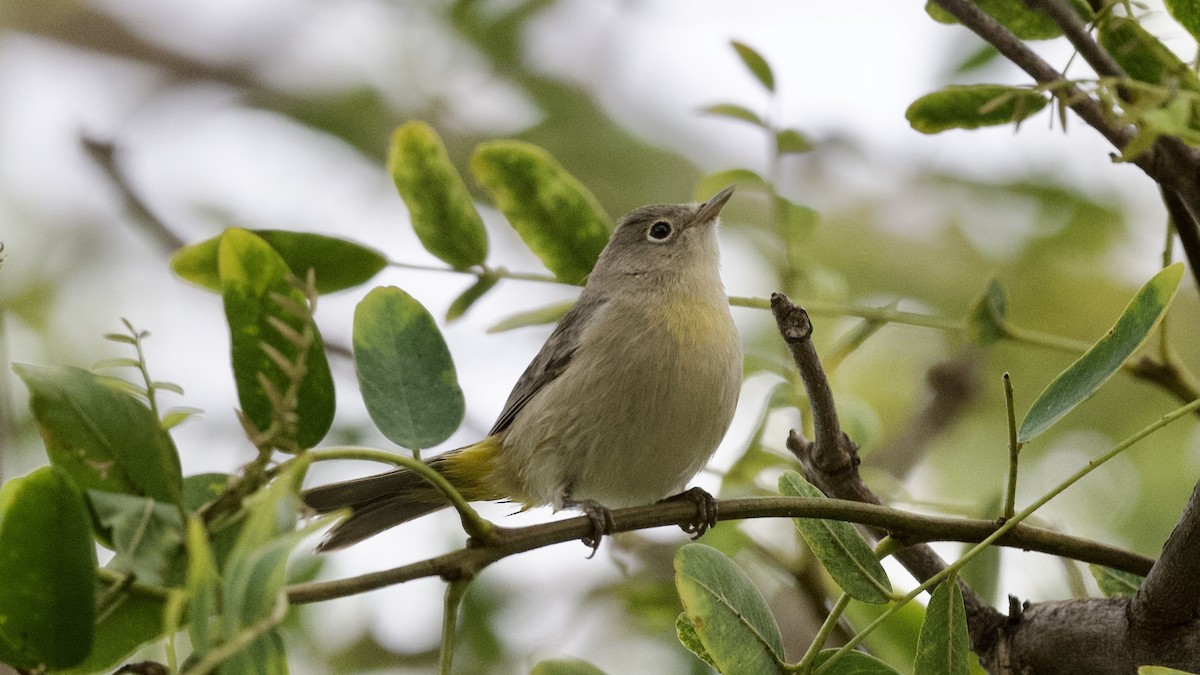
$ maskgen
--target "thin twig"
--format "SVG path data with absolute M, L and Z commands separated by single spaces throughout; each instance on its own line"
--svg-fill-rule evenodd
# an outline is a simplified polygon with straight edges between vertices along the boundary
M 576 541 L 593 530 L 588 517 L 581 516 L 552 522 L 517 528 L 496 528 L 502 533 L 489 542 L 474 541 L 471 546 L 433 558 L 353 578 L 300 584 L 288 588 L 289 600 L 295 603 L 315 602 L 350 595 L 426 577 L 454 579 L 474 576 L 485 567 L 505 557 L 555 544 Z M 747 519 L 793 517 L 834 519 L 861 524 L 892 533 L 904 543 L 943 541 L 978 543 L 997 531 L 995 521 L 918 514 L 877 505 L 838 499 L 817 499 L 782 497 L 761 497 L 718 501 L 723 521 Z M 1146 574 L 1153 563 L 1151 559 L 1112 546 L 1022 524 L 998 541 L 1000 545 L 1099 564 L 1137 574 Z M 691 502 L 661 502 L 651 505 L 613 510 L 614 532 L 626 532 L 688 523 L 696 514 Z

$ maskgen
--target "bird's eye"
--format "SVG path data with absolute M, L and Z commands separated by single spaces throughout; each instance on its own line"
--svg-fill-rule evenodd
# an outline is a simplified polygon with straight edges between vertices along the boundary
M 665 221 L 658 221 L 651 226 L 648 232 L 648 237 L 653 240 L 662 241 L 668 238 L 672 231 L 671 225 Z

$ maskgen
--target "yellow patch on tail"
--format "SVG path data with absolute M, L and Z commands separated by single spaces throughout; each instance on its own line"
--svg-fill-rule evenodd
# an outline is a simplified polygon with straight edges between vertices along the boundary
M 513 495 L 503 493 L 503 488 L 495 473 L 498 457 L 502 449 L 501 441 L 495 436 L 491 436 L 474 444 L 449 452 L 438 458 L 439 470 L 446 478 L 462 495 L 467 501 L 485 501 L 511 498 Z

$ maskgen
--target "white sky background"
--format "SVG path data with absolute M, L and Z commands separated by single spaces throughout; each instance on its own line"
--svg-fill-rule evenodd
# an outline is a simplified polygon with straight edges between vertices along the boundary
M 245 108 L 234 90 L 176 86 L 164 95 L 159 73 L 10 34 L 0 36 L 0 234 L 9 258 L 0 276 L 0 299 L 29 281 L 75 266 L 84 255 L 114 256 L 110 274 L 68 287 L 52 321 L 57 342 L 49 347 L 11 320 L 6 348 L 11 361 L 89 365 L 90 360 L 124 354 L 100 341 L 100 333 L 119 330 L 121 316 L 154 333 L 148 353 L 155 376 L 180 383 L 189 393 L 182 403 L 206 409 L 206 417 L 177 430 L 186 474 L 231 469 L 249 456 L 229 411 L 235 396 L 227 362 L 228 339 L 218 298 L 169 278 L 150 244 L 124 224 L 112 192 L 99 172 L 82 161 L 76 135 L 83 130 L 118 141 L 136 185 L 175 229 L 197 238 L 215 233 L 220 223 L 203 213 L 203 206 L 231 214 L 239 224 L 338 233 L 381 248 L 397 261 L 434 264 L 407 227 L 404 208 L 382 167 L 341 144 L 269 114 Z M 744 40 L 774 65 L 780 95 L 772 114 L 814 136 L 850 134 L 866 149 L 870 170 L 846 178 L 848 188 L 885 191 L 913 167 L 930 164 L 973 175 L 1050 173 L 1119 193 L 1157 219 L 1152 186 L 1133 168 L 1101 161 L 1111 148 L 1076 119 L 1069 135 L 1047 129 L 1044 115 L 1022 127 L 924 137 L 908 128 L 903 111 L 915 98 L 938 87 L 944 71 L 965 53 L 966 30 L 937 25 L 925 16 L 922 1 L 766 2 L 572 0 L 558 3 L 531 24 L 530 61 L 587 86 L 615 118 L 649 140 L 675 149 L 709 169 L 762 165 L 761 139 L 736 123 L 697 116 L 698 107 L 725 100 L 763 110 L 768 100 L 728 47 L 729 39 Z M 433 91 L 448 98 L 453 123 L 501 136 L 536 121 L 536 111 L 482 69 L 480 60 L 434 33 L 419 4 L 350 0 L 344 2 L 108 0 L 99 4 L 161 43 L 203 58 L 266 59 L 260 75 L 281 86 L 318 87 L 360 82 L 381 88 L 399 107 L 414 107 Z M 675 662 L 655 649 L 600 650 L 584 631 L 603 630 L 603 615 L 583 597 L 590 584 L 619 574 L 605 551 L 589 562 L 581 545 L 565 545 L 508 560 L 485 573 L 491 581 L 517 587 L 511 639 L 536 658 L 573 653 L 613 672 L 652 672 Z M 445 332 L 467 396 L 468 422 L 444 447 L 473 442 L 487 427 L 548 328 L 487 335 L 482 331 L 514 308 L 535 307 L 572 294 L 565 289 L 508 281 Z M 324 605 L 321 637 L 335 644 L 372 620 L 391 645 L 427 647 L 439 630 L 442 583 L 428 580 Z M 329 571 L 345 576 L 406 562 L 460 545 L 452 514 L 441 514 L 390 532 L 332 560 Z M 402 286 L 439 316 L 471 278 L 447 274 L 389 271 L 374 281 Z M 318 315 L 327 339 L 347 344 L 355 292 L 323 299 Z M 488 213 L 494 258 L 512 269 L 540 269 L 494 213 Z M 339 417 L 365 419 L 350 378 L 341 378 Z M 37 453 L 4 457 L 3 476 L 23 474 L 42 459 Z M 788 194 L 819 209 L 834 197 L 789 184 Z M 765 296 L 773 289 L 754 287 L 755 276 L 739 273 L 735 293 Z M 746 409 L 730 436 L 738 448 L 753 409 Z M 24 407 L 25 392 L 7 370 L 15 407 Z M 563 626 L 572 626 L 565 645 L 541 642 Z M 989 79 L 1026 82 L 1010 70 L 988 70 Z M 323 467 L 314 473 L 323 481 L 356 469 Z M 750 383 L 743 408 L 753 408 L 762 383 Z M 1155 239 L 1135 245 L 1134 258 L 1160 245 Z M 520 523 L 549 517 L 539 510 L 509 521 Z M 1052 63 L 1064 63 L 1067 51 L 1055 44 Z M 740 311 L 742 325 L 764 317 Z M 742 258 L 727 250 L 727 269 Z

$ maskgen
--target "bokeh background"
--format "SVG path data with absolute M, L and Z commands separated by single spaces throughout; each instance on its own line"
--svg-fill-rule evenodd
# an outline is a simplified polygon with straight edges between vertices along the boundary
M 232 415 L 236 402 L 220 299 L 171 276 L 164 230 L 190 243 L 232 226 L 297 229 L 347 237 L 383 250 L 396 263 L 374 282 L 402 286 L 439 317 L 473 277 L 418 268 L 443 266 L 420 248 L 382 162 L 392 128 L 415 117 L 435 125 L 460 168 L 481 140 L 510 136 L 543 145 L 590 188 L 613 217 L 641 204 L 691 200 L 697 181 L 709 173 L 743 166 L 773 178 L 780 193 L 821 215 L 797 248 L 800 269 L 784 269 L 760 194 L 744 188 L 727 208 L 723 226 L 724 274 L 731 295 L 763 297 L 782 289 L 800 302 L 899 307 L 958 320 L 994 277 L 1007 288 L 1012 321 L 1024 327 L 1088 341 L 1098 338 L 1161 262 L 1166 220 L 1153 185 L 1134 167 L 1109 161 L 1110 147 L 1082 124 L 1041 114 L 1019 127 L 924 136 L 910 129 L 903 112 L 916 97 L 951 82 L 1027 82 L 964 29 L 933 23 L 918 2 L 617 1 L 159 0 L 7 0 L 0 13 L 0 331 L 0 477 L 21 475 L 46 461 L 10 362 L 87 365 L 123 352 L 100 337 L 126 318 L 152 334 L 147 353 L 154 376 L 184 386 L 179 403 L 206 411 L 175 431 L 186 474 L 231 470 L 253 456 Z M 1073 356 L 1013 341 L 981 349 L 956 332 L 890 324 L 848 355 L 832 374 L 842 413 L 864 452 L 867 481 L 901 507 L 972 516 L 996 516 L 1008 460 L 1000 373 L 1012 372 L 1019 413 Z M 541 658 L 574 656 L 616 673 L 708 672 L 674 639 L 670 555 L 684 535 L 665 530 L 615 538 L 591 561 L 581 545 L 558 546 L 505 560 L 484 572 L 469 595 L 457 660 L 463 672 L 525 672 Z M 430 672 L 436 662 L 443 584 L 425 580 L 299 610 L 289 620 L 289 651 L 295 673 Z M 1189 420 L 1157 434 L 1049 504 L 1038 523 L 1156 555 L 1200 469 L 1196 425 Z M 507 280 L 445 330 L 467 398 L 467 419 L 446 449 L 482 436 L 550 327 L 487 332 L 505 316 L 571 298 L 575 288 Z M 1097 396 L 1025 450 L 1019 499 L 1028 502 L 1100 452 L 1176 404 L 1163 392 L 1119 374 Z M 811 628 L 803 610 L 822 583 L 786 521 L 718 527 L 748 534 L 753 544 L 738 557 L 775 608 L 796 659 Z M 319 561 L 325 579 L 389 567 L 457 548 L 463 539 L 453 515 L 443 512 Z M 1005 551 L 975 572 L 985 592 L 1041 601 L 1089 592 L 1087 570 L 1044 557 Z M 751 442 L 778 376 L 750 372 L 734 427 L 700 484 L 713 491 Z M 340 411 L 327 443 L 390 447 L 374 431 L 357 395 L 351 362 L 334 359 Z M 752 126 L 698 112 L 721 101 L 737 103 L 807 136 L 813 151 L 772 162 L 768 138 Z M 477 191 L 492 243 L 491 263 L 519 271 L 542 271 L 502 218 Z M 1170 319 L 1172 341 L 1188 365 L 1200 369 L 1196 288 L 1186 279 Z M 760 363 L 784 360 L 768 312 L 734 309 L 748 352 Z M 346 345 L 357 290 L 323 298 L 316 317 L 328 342 Z M 940 434 L 919 426 L 933 401 L 926 374 L 936 366 L 962 388 L 954 411 L 933 407 Z M 770 96 L 741 65 L 729 40 L 747 42 L 770 60 L 779 84 Z M 835 351 L 860 321 L 831 310 L 814 314 L 822 349 Z M 761 445 L 779 458 L 788 427 L 803 424 L 797 409 L 771 412 Z M 1189 59 L 1196 45 L 1151 2 L 1148 26 Z M 914 624 L 899 620 L 873 646 L 880 653 L 902 657 Z M 363 475 L 377 466 L 314 467 L 310 482 Z M 483 511 L 512 525 L 556 517 L 543 508 L 512 517 L 498 504 Z M 1050 41 L 1036 48 L 1061 67 L 1071 57 L 1066 45 Z M 109 159 L 86 148 L 85 139 L 113 147 Z M 772 486 L 777 467 L 758 478 L 760 488 Z

